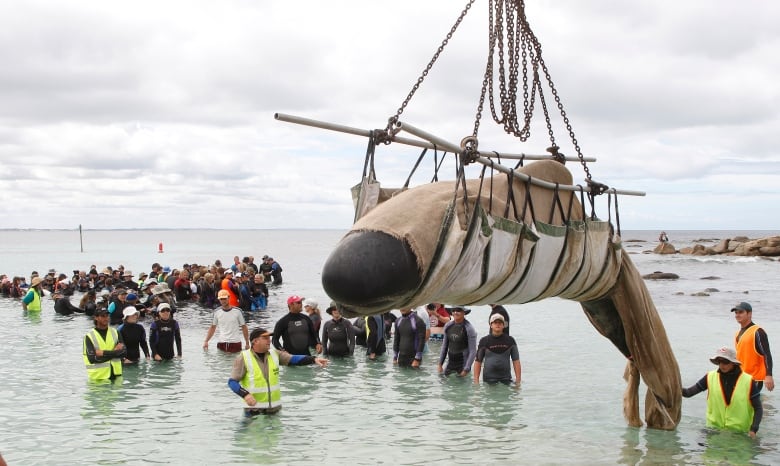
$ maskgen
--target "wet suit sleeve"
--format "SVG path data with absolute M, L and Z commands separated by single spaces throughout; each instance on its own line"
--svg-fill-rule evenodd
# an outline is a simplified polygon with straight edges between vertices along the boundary
M 152 357 L 158 354 L 158 348 L 159 334 L 156 322 L 153 322 L 150 326 L 149 342 L 149 346 L 151 351 Z
M 393 354 L 394 352 L 393 360 L 397 362 L 398 358 L 400 349 L 400 339 L 398 330 L 399 324 L 403 319 L 398 319 L 394 322 L 395 332 L 395 336 L 393 339 Z M 375 322 L 373 318 L 368 320 L 370 326 L 371 322 Z M 371 333 L 373 334 L 375 333 L 372 328 Z
M 99 361 L 95 353 L 95 349 L 90 338 L 88 336 L 84 336 L 84 342 L 85 352 L 90 363 L 93 364 L 104 361 Z
M 309 344 L 312 348 L 321 343 L 320 342 L 319 336 L 316 329 L 315 329 L 313 321 L 309 318 L 307 318 L 307 324 L 309 328 Z
M 103 359 L 106 360 L 114 358 L 124 358 L 127 352 L 124 343 L 122 335 L 120 332 L 117 332 L 117 343 L 122 343 L 124 347 L 120 350 L 107 350 L 103 351 Z
M 289 366 L 296 366 L 309 365 L 314 363 L 316 359 L 316 356 L 302 355 L 293 355 L 283 350 L 278 352 L 279 364 Z
M 690 387 L 682 389 L 682 397 L 689 398 L 697 394 L 707 390 L 707 375 L 703 376 L 697 383 Z
M 150 353 L 146 338 L 146 332 L 143 326 L 140 326 L 141 330 L 140 346 L 146 358 L 150 358 Z
M 181 334 L 179 324 L 178 322 L 175 322 L 174 328 L 175 327 L 174 335 L 177 351 L 178 356 L 181 357 L 182 355 L 182 347 Z
M 369 354 L 377 352 L 378 344 L 380 336 L 376 323 L 376 319 L 372 316 L 371 316 L 366 319 L 366 323 L 368 336 L 366 340 L 367 352 Z M 395 342 L 394 347 L 395 349 Z
M 282 347 L 280 343 L 280 338 L 284 328 L 287 326 L 287 320 L 289 319 L 285 316 L 279 319 L 275 325 L 272 338 L 272 343 L 274 347 L 278 350 L 282 350 Z
M 355 334 L 355 329 L 349 321 L 342 319 L 343 324 L 346 331 L 348 348 L 349 355 L 353 355 L 355 347 L 355 343 L 356 339 Z
M 476 354 L 476 361 L 480 363 L 482 363 L 484 359 L 486 350 L 486 338 L 488 337 L 482 337 L 484 338 L 480 340 L 478 348 Z
M 426 341 L 425 338 L 426 329 L 424 321 L 415 313 L 413 313 L 412 318 L 417 319 L 416 330 L 417 335 L 415 340 L 416 344 L 417 342 L 416 349 L 415 359 L 421 362 Z
M 321 341 L 322 343 L 322 351 L 324 356 L 328 356 L 328 332 L 333 325 L 333 320 L 327 322 L 323 325 Z
M 772 371 L 773 367 L 773 363 L 767 334 L 763 328 L 759 328 L 756 332 L 755 344 L 755 348 L 758 353 L 763 355 L 765 360 L 766 370 L 766 375 L 773 376 Z
M 752 422 L 750 430 L 752 432 L 758 432 L 759 426 L 763 416 L 763 408 L 760 396 L 760 389 L 757 383 L 753 382 L 751 385 L 750 401 L 754 410 L 753 422 Z
M 245 371 L 243 356 L 239 355 L 234 360 L 233 366 L 231 371 L 231 375 L 227 383 L 230 389 L 241 398 L 244 398 L 249 392 L 240 385 L 239 380 L 243 378 Z
M 448 352 L 448 343 L 447 332 L 449 328 L 453 325 L 451 320 L 445 324 L 443 328 L 443 333 L 444 337 L 442 341 L 442 345 L 440 351 L 439 360 L 438 364 L 443 365 L 446 359 Z
M 313 364 L 315 361 L 315 357 L 306 355 L 290 355 L 290 359 L 287 365 L 300 366 Z
M 473 363 L 476 357 L 477 339 L 477 334 L 475 328 L 470 324 L 466 327 L 468 339 L 468 354 L 465 359 L 464 368 L 465 371 L 470 371 Z

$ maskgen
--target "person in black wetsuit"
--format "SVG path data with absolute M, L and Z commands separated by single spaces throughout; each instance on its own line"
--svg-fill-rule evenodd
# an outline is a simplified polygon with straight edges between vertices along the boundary
M 356 345 L 362 346 L 366 347 L 366 327 L 365 329 L 366 321 L 366 317 L 356 317 L 352 323 L 353 328 L 355 332 L 355 341 Z
M 342 317 L 340 310 L 333 302 L 325 311 L 333 318 L 323 324 L 322 337 L 323 354 L 326 356 L 353 356 L 355 345 L 355 331 L 350 322 Z
M 464 316 L 471 311 L 459 306 L 451 309 L 453 320 L 449 321 L 444 327 L 444 337 L 440 353 L 438 367 L 438 372 L 448 376 L 453 373 L 456 373 L 462 377 L 466 376 L 470 371 L 476 355 L 477 345 L 477 333 L 473 326 Z M 447 363 L 445 368 L 444 364 L 446 359 Z
M 151 324 L 150 329 L 149 344 L 154 361 L 169 360 L 174 358 L 174 343 L 175 341 L 178 358 L 182 358 L 182 344 L 179 323 L 172 318 L 170 306 L 168 303 L 162 303 L 157 307 L 158 319 Z
M 425 340 L 426 326 L 424 321 L 410 308 L 400 309 L 401 315 L 395 322 L 395 334 L 393 340 L 393 363 L 402 366 L 417 368 L 421 364 L 423 350 L 426 342 Z
M 381 356 L 387 352 L 384 328 L 384 321 L 382 315 L 363 316 L 365 335 L 366 353 L 370 360 L 375 360 L 377 356 Z
M 507 311 L 502 305 L 498 304 L 490 304 L 491 310 L 488 319 L 490 320 L 491 317 L 496 314 L 500 314 L 504 320 L 504 328 L 503 333 L 509 335 L 509 329 L 510 319 Z
M 139 347 L 143 352 L 146 359 L 150 358 L 149 350 L 146 339 L 146 332 L 143 325 L 137 323 L 140 313 L 134 306 L 128 306 L 123 310 L 124 322 L 117 329 L 122 337 L 127 351 L 126 355 L 123 361 L 126 364 L 136 364 L 140 359 L 140 354 Z
M 53 297 L 55 302 L 54 307 L 55 313 L 63 315 L 70 315 L 76 313 L 85 313 L 85 310 L 78 307 L 72 304 L 69 297 L 64 295 L 59 291 L 54 293 Z
M 512 367 L 515 373 L 515 384 L 519 386 L 521 379 L 521 366 L 518 349 L 514 338 L 503 332 L 504 318 L 499 314 L 495 314 L 490 317 L 491 333 L 480 340 L 478 345 L 476 359 L 473 368 L 474 383 L 479 384 L 481 374 L 484 381 L 491 384 L 500 383 L 508 385 L 512 383 Z M 484 365 L 484 375 L 482 370 Z
M 287 301 L 288 305 L 289 313 L 281 318 L 276 324 L 273 333 L 272 342 L 275 348 L 279 350 L 283 349 L 291 354 L 305 355 L 310 353 L 309 348 L 314 348 L 318 354 L 322 352 L 322 346 L 313 324 L 309 317 L 302 313 L 302 304 L 303 298 L 295 295 L 289 297 Z M 280 337 L 284 341 L 280 344 Z

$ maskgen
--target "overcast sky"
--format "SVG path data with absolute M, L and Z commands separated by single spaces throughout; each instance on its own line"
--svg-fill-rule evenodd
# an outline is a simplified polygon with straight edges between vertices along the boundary
M 353 215 L 349 188 L 360 180 L 366 139 L 273 120 L 276 111 L 368 129 L 382 127 L 399 106 L 467 1 L 463 0 L 333 0 L 325 2 L 279 0 L 207 1 L 13 1 L 0 2 L 0 228 L 199 228 L 349 228 Z M 777 229 L 780 194 L 780 3 L 765 1 L 711 1 L 527 0 L 529 20 L 543 47 L 546 62 L 585 155 L 599 159 L 589 166 L 594 179 L 614 187 L 648 192 L 646 197 L 620 197 L 622 229 Z M 471 133 L 487 54 L 487 0 L 478 0 L 401 119 L 456 143 Z M 420 150 L 395 144 L 377 150 L 377 175 L 384 186 L 402 185 Z M 543 127 L 525 144 L 501 134 L 487 114 L 482 122 L 480 149 L 541 154 L 550 143 Z M 572 155 L 563 126 L 554 120 L 557 138 L 565 153 Z M 420 168 L 412 184 L 429 181 L 431 161 Z M 577 164 L 568 164 L 579 184 L 585 176 Z

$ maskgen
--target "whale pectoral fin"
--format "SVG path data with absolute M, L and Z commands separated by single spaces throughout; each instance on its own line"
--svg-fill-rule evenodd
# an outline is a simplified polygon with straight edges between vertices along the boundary
M 619 315 L 625 335 L 625 343 L 631 356 L 631 363 L 635 365 L 648 389 L 645 401 L 645 421 L 648 427 L 669 430 L 674 429 L 680 420 L 681 414 L 682 392 L 679 368 L 661 320 L 644 282 L 627 253 L 621 256 L 621 269 L 615 285 L 608 295 L 608 298 Z
M 601 299 L 584 302 L 580 302 L 582 307 L 589 320 L 599 333 L 610 340 L 626 358 L 631 358 L 631 353 L 626 343 L 625 332 L 622 321 L 613 301 L 609 296 Z

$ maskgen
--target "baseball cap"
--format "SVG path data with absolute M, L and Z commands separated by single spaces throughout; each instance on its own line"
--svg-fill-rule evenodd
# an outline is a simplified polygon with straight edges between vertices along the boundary
M 492 314 L 494 315 L 490 316 L 489 323 L 491 323 L 491 324 L 496 321 L 500 321 L 503 323 L 505 323 L 505 321 L 504 317 L 500 314 Z
M 249 336 L 249 340 L 251 341 L 261 336 L 272 336 L 273 334 L 274 333 L 264 328 L 260 327 L 260 328 L 253 329 Z
M 220 290 L 217 295 L 218 298 L 229 298 L 230 296 L 229 292 L 228 291 L 223 289 L 224 290 Z
M 160 312 L 164 311 L 162 310 L 166 310 L 170 311 L 171 309 L 169 304 L 167 303 L 160 303 L 157 307 L 157 311 Z
M 123 311 L 123 317 L 126 318 L 131 316 L 135 314 L 140 314 L 140 312 L 134 307 L 125 307 Z
M 735 312 L 737 310 L 741 310 L 749 312 L 752 312 L 752 307 L 749 303 L 745 302 L 740 302 L 740 303 L 734 306 L 731 310 L 731 312 Z
M 291 295 L 287 300 L 287 304 L 289 305 L 294 303 L 303 301 L 304 298 L 301 297 L 296 295 Z

